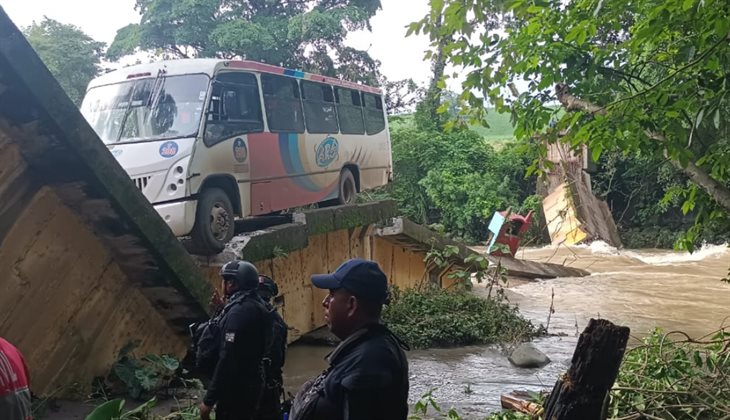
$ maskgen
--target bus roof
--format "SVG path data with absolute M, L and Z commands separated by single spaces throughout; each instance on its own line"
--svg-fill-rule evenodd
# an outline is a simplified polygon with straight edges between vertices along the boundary
M 339 79 L 253 61 L 243 60 L 228 60 L 205 58 L 201 59 L 189 59 L 167 60 L 121 68 L 105 74 L 91 81 L 88 87 L 90 89 L 98 86 L 117 83 L 132 79 L 150 77 L 155 77 L 159 70 L 164 70 L 168 76 L 187 74 L 206 74 L 211 77 L 219 70 L 228 68 L 246 70 L 263 73 L 278 74 L 306 80 L 310 80 L 381 95 L 381 89 Z

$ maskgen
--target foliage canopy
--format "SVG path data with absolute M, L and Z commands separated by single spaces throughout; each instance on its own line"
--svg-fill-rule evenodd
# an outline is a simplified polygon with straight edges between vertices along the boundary
M 49 18 L 45 18 L 39 23 L 35 22 L 23 31 L 28 41 L 35 51 L 75 104 L 79 105 L 85 93 L 88 83 L 101 71 L 100 62 L 105 44 L 94 40 L 78 28 L 72 25 L 64 24 Z
M 536 0 L 473 0 L 431 0 L 431 13 L 422 20 L 411 25 L 408 31 L 428 33 L 450 63 L 467 68 L 461 99 L 472 106 L 466 111 L 474 118 L 483 118 L 487 101 L 501 111 L 512 113 L 517 138 L 539 137 L 553 143 L 560 137 L 575 146 L 588 144 L 596 161 L 603 152 L 618 149 L 625 153 L 665 159 L 681 171 L 690 182 L 670 191 L 670 195 L 684 199 L 682 211 L 696 214 L 698 223 L 714 220 L 727 224 L 730 207 L 730 134 L 728 120 L 730 105 L 730 4 L 723 0 Z M 700 227 L 691 228 L 685 246 L 691 248 Z M 525 92 L 517 92 L 516 84 L 527 84 Z
M 283 1 L 261 0 L 136 0 L 135 8 L 141 15 L 140 23 L 129 25 L 119 30 L 107 53 L 112 60 L 135 52 L 139 49 L 156 51 L 164 56 L 177 58 L 196 57 L 242 58 L 311 71 L 331 76 L 338 76 L 352 81 L 376 84 L 379 64 L 367 52 L 346 46 L 343 41 L 350 30 L 370 29 L 370 20 L 381 7 L 380 0 L 291 0 Z

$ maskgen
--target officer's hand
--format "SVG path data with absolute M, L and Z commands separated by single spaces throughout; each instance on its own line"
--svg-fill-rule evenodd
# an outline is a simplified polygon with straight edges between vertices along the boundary
M 212 313 L 215 313 L 222 309 L 225 303 L 222 297 L 219 293 L 218 290 L 215 290 L 209 302 L 209 308 Z
M 208 406 L 203 402 L 202 401 L 199 407 L 200 416 L 201 420 L 210 420 L 210 414 L 212 410 L 213 407 Z

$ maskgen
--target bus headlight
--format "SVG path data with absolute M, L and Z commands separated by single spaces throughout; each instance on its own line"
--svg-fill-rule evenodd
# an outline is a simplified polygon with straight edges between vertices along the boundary
M 166 177 L 165 186 L 161 194 L 159 201 L 167 201 L 185 197 L 187 168 L 190 160 L 190 155 L 181 159 L 170 167 Z

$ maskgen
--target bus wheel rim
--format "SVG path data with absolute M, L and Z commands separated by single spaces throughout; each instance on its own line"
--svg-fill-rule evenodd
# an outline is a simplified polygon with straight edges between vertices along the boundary
M 211 209 L 210 220 L 211 226 L 210 224 L 211 231 L 215 239 L 220 241 L 225 240 L 230 227 L 230 216 L 224 206 L 220 203 L 215 203 Z

